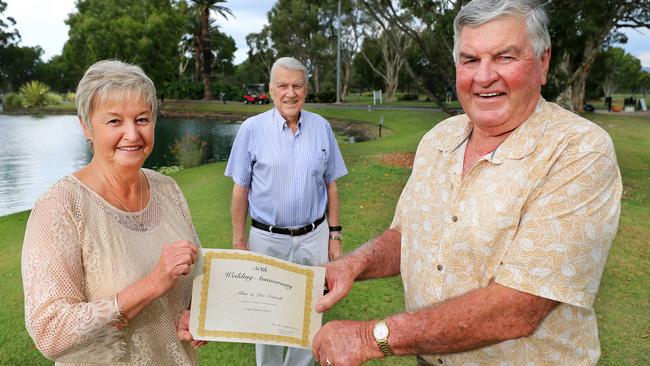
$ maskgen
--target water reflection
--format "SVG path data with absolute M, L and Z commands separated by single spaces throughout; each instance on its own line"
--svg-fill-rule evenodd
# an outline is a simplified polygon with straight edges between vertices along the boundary
M 48 116 L 44 117 L 0 115 L 0 183 L 0 216 L 29 209 L 40 195 L 60 178 L 81 168 L 90 161 L 91 155 L 76 116 Z M 170 150 L 176 139 L 180 139 L 189 132 L 207 142 L 204 162 L 226 160 L 240 124 L 230 122 L 226 123 L 204 120 L 178 119 L 159 119 L 156 128 L 154 150 L 144 166 L 151 168 L 176 164 Z

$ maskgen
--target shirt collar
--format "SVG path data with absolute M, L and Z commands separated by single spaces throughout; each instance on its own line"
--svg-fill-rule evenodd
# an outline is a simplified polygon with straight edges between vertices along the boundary
M 287 124 L 286 126 L 286 121 L 283 116 L 279 113 L 275 107 L 272 110 L 272 118 L 275 124 L 277 129 L 281 131 L 285 128 L 288 128 Z M 304 111 L 301 111 L 301 113 L 298 122 L 298 131 L 300 131 L 302 126 Z
M 545 131 L 548 120 L 544 119 L 545 113 L 549 108 L 548 103 L 541 96 L 533 114 L 523 123 L 511 133 L 501 145 L 490 155 L 488 160 L 496 164 L 500 164 L 506 159 L 520 159 L 532 153 L 535 149 L 538 143 Z M 473 126 L 467 115 L 455 117 L 460 119 L 461 128 L 458 128 L 458 124 L 452 124 L 450 129 L 443 132 L 442 138 L 436 138 L 435 148 L 446 153 L 450 153 L 456 150 L 464 144 L 472 132 Z

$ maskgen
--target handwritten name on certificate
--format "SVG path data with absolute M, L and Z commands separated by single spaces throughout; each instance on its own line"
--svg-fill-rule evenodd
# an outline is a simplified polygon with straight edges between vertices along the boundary
M 200 275 L 194 279 L 190 320 L 190 331 L 195 339 L 202 340 L 270 344 L 310 349 L 312 340 L 322 323 L 322 314 L 315 312 L 315 306 L 319 298 L 323 296 L 325 267 L 314 267 L 301 265 L 254 252 L 238 250 L 201 249 L 203 267 Z

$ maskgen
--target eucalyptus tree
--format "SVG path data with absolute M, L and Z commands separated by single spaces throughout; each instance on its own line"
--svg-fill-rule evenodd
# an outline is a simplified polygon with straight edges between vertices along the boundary
M 267 14 L 271 40 L 278 56 L 292 56 L 303 62 L 310 72 L 310 81 L 313 86 L 314 93 L 320 93 L 322 81 L 326 75 L 332 76 L 335 72 L 335 36 L 333 24 L 335 20 L 337 2 L 323 0 L 278 0 Z
M 214 12 L 225 18 L 229 15 L 233 15 L 230 9 L 220 4 L 225 3 L 225 0 L 190 0 L 197 13 L 201 20 L 201 39 L 200 43 L 202 55 L 204 94 L 204 99 L 214 99 L 211 89 L 211 82 L 212 66 L 214 58 L 212 53 L 211 44 L 210 30 L 214 21 L 210 16 L 210 12 Z
M 422 91 L 444 111 L 450 112 L 445 102 L 445 92 L 448 87 L 455 84 L 455 67 L 452 55 L 453 43 L 453 20 L 460 8 L 469 0 L 440 0 L 428 1 L 404 0 L 398 3 L 390 0 L 357 0 L 363 10 L 380 28 L 391 46 L 392 51 L 402 55 L 403 65 L 408 74 L 418 87 Z M 411 40 L 411 47 L 404 47 L 402 35 Z
M 628 40 L 621 30 L 625 28 L 650 28 L 650 0 L 587 0 L 583 1 L 563 0 L 551 0 L 547 5 L 550 18 L 550 29 L 554 55 L 551 60 L 550 79 L 549 86 L 546 91 L 549 97 L 557 97 L 558 101 L 568 107 L 578 111 L 582 111 L 585 97 L 585 86 L 591 70 L 594 63 L 600 53 L 614 43 L 623 43 Z

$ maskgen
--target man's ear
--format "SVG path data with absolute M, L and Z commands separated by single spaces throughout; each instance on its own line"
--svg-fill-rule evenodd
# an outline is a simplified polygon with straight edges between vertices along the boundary
M 543 54 L 540 61 L 542 70 L 541 71 L 541 85 L 546 85 L 547 81 L 547 76 L 549 68 L 550 61 L 551 55 L 551 48 L 549 47 Z

